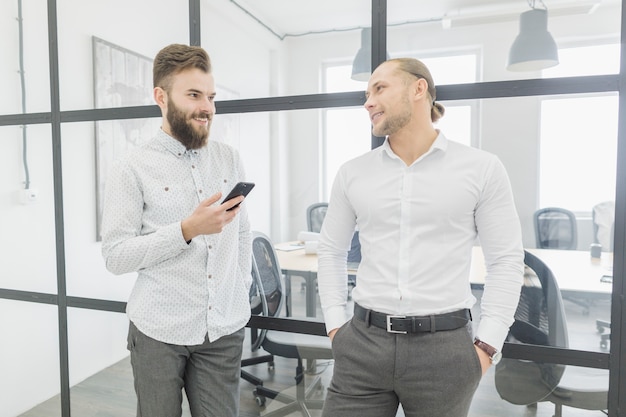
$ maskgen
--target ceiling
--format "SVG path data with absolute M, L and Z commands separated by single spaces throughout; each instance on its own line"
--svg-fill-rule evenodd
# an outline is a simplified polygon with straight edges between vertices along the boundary
M 279 37 L 291 36 L 319 32 L 354 29 L 371 25 L 370 0 L 318 0 L 314 1 L 274 0 L 228 0 L 234 5 L 245 11 L 270 29 Z M 488 23 L 500 21 L 516 20 L 520 13 L 530 9 L 529 3 L 535 0 L 388 0 L 387 23 L 391 25 L 415 22 L 445 22 L 449 25 Z M 620 0 L 545 0 L 535 2 L 536 8 L 542 8 L 544 3 L 551 17 L 576 13 L 589 13 L 608 3 L 620 3 Z

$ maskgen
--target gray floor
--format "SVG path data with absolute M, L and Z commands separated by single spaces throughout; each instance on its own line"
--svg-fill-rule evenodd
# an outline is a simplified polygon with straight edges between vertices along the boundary
M 71 416 L 84 417 L 135 417 L 135 397 L 129 360 L 128 357 L 71 388 Z M 554 415 L 554 406 L 549 403 L 539 403 L 536 408 L 510 404 L 500 399 L 494 385 L 494 370 L 493 367 L 483 379 L 475 397 L 469 417 L 521 417 L 525 416 L 550 417 Z M 569 322 L 570 344 L 572 348 L 599 351 L 599 336 L 595 330 L 595 318 L 608 318 L 609 305 L 602 303 L 591 305 L 589 314 L 585 314 L 580 306 L 566 302 L 566 308 Z M 266 364 L 254 365 L 245 369 L 262 378 L 267 386 L 287 393 L 294 392 L 293 384 L 295 372 L 295 362 L 291 360 L 276 358 L 275 371 L 270 373 Z M 263 409 L 256 404 L 252 385 L 242 379 L 241 388 L 241 417 L 262 416 L 281 404 L 269 400 Z M 51 417 L 60 416 L 60 402 L 57 396 L 37 406 L 25 413 L 20 417 Z M 324 386 L 327 386 L 332 373 L 332 361 L 316 363 L 316 373 L 320 375 Z M 564 417 L 603 416 L 602 412 L 564 408 L 563 413 Z M 294 284 L 294 309 L 304 304 L 304 294 Z M 185 403 L 183 410 L 183 417 L 191 416 Z M 244 356 L 252 356 L 249 350 L 244 348 Z M 312 416 L 320 416 L 319 411 L 312 410 Z M 398 417 L 405 416 L 400 409 Z M 322 398 L 323 390 L 316 394 Z M 306 375 L 309 380 L 316 375 Z M 300 415 L 298 412 L 290 415 Z

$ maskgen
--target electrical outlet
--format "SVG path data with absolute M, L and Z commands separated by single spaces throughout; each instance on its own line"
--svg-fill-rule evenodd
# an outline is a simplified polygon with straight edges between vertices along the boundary
M 38 189 L 34 188 L 28 188 L 30 189 L 25 189 L 21 190 L 19 195 L 20 199 L 20 203 L 24 205 L 34 204 L 38 201 L 39 193 Z

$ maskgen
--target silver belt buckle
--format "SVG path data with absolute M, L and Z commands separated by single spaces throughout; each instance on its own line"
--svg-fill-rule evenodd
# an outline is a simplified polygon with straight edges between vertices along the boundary
M 387 332 L 392 333 L 403 334 L 407 334 L 407 331 L 397 331 L 392 329 L 392 324 L 391 320 L 394 318 L 406 318 L 406 316 L 396 315 L 387 315 L 386 318 L 386 328 Z

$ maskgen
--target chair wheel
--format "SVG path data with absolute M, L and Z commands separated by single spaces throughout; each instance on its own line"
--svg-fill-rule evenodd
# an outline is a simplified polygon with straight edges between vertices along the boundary
M 607 350 L 608 346 L 608 342 L 606 340 L 602 340 L 600 343 L 600 346 L 602 350 Z
M 275 369 L 275 365 L 274 362 L 269 362 L 268 365 L 268 371 L 271 373 L 273 373 Z
M 266 397 L 263 396 L 258 394 L 256 390 L 254 390 L 253 393 L 256 404 L 260 407 L 264 407 L 266 403 Z

